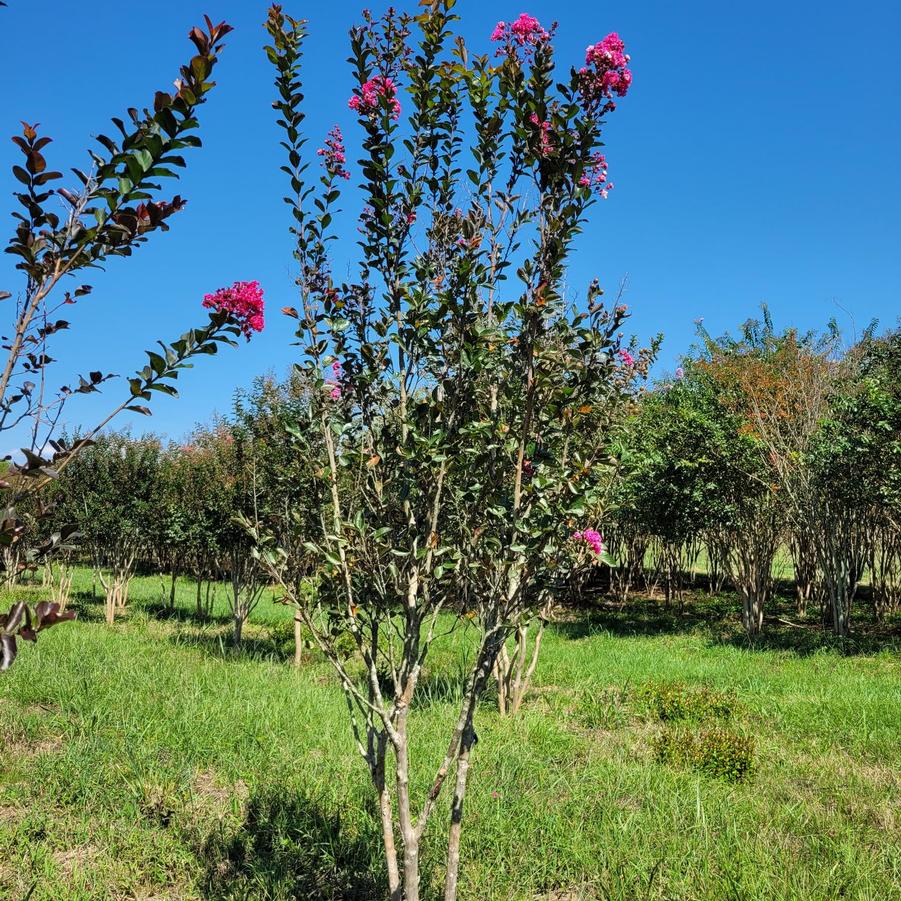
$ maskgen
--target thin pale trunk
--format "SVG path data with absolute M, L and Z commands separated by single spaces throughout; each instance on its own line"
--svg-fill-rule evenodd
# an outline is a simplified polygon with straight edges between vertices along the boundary
M 302 644 L 303 640 L 302 633 L 302 621 L 299 615 L 295 614 L 294 621 L 294 666 L 300 668 L 302 660 Z
M 500 715 L 505 716 L 508 712 L 508 679 L 511 662 L 509 654 L 505 645 L 499 653 L 498 658 L 495 664 L 495 670 L 498 686 L 498 711 Z
M 444 901 L 456 901 L 458 889 L 463 808 L 468 779 L 471 749 L 475 740 L 475 733 L 471 721 L 465 729 L 461 742 L 461 748 L 457 763 L 455 790 L 452 802 L 445 878 Z
M 385 775 L 386 741 L 382 733 L 374 750 L 377 758 L 373 770 L 373 780 L 378 796 L 378 803 L 382 829 L 383 842 L 388 880 L 390 901 L 402 901 L 403 895 L 395 837 L 393 809 L 390 792 L 387 787 Z
M 419 837 L 412 818 L 409 788 L 409 765 L 407 727 L 408 710 L 404 708 L 398 713 L 397 734 L 395 745 L 397 802 L 398 808 L 398 820 L 401 834 L 403 854 L 403 873 L 404 901 L 419 901 Z

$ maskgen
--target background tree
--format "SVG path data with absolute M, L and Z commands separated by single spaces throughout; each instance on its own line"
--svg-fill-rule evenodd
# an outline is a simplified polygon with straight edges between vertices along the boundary
M 154 536 L 152 528 L 163 454 L 159 440 L 151 436 L 136 440 L 126 433 L 110 433 L 97 437 L 92 445 L 80 453 L 53 484 L 53 490 L 59 498 L 58 513 L 62 521 L 76 523 L 83 547 L 88 550 L 96 573 L 105 591 L 105 614 L 107 623 L 112 623 L 117 612 L 126 606 L 132 577 L 140 557 L 145 554 Z
M 850 626 L 850 607 L 864 563 L 869 564 L 874 612 L 878 619 L 897 608 L 901 594 L 901 422 L 901 395 L 898 378 L 901 373 L 901 338 L 897 329 L 878 339 L 870 332 L 846 355 L 839 378 L 833 381 L 830 408 L 815 437 L 809 457 L 814 514 L 829 517 L 817 533 L 820 571 L 828 610 L 836 633 L 846 635 Z

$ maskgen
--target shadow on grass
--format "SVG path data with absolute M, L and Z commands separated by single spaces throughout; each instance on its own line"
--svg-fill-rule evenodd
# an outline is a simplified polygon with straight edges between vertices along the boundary
M 200 888 L 204 899 L 308 899 L 312 901 L 373 901 L 384 897 L 380 841 L 372 826 L 361 834 L 342 821 L 340 814 L 326 811 L 311 799 L 272 792 L 253 797 L 248 804 L 244 821 L 234 835 L 213 837 L 201 851 L 207 867 Z
M 188 628 L 180 629 L 168 636 L 167 640 L 177 646 L 193 648 L 219 660 L 246 661 L 251 660 L 263 662 L 283 663 L 293 659 L 293 649 L 288 650 L 284 643 L 264 634 L 245 634 L 240 645 L 235 646 L 230 620 L 225 620 L 229 625 L 225 628 L 215 623 L 207 623 L 205 628 Z
M 697 632 L 722 619 L 734 610 L 734 600 L 727 597 L 704 598 L 700 600 L 695 596 L 688 597 L 681 607 L 677 604 L 669 606 L 662 601 L 636 596 L 621 604 L 607 600 L 599 600 L 582 610 L 576 619 L 554 622 L 551 627 L 557 633 L 572 639 L 582 639 L 598 633 L 605 633 L 621 636 L 653 636 L 665 634 L 677 634 Z
M 217 624 L 221 625 L 231 622 L 231 617 L 226 613 L 200 613 L 195 609 L 177 605 L 173 608 L 166 602 L 157 600 L 144 603 L 142 607 L 148 615 L 160 620 L 200 625 Z
M 852 618 L 852 631 L 848 637 L 842 638 L 813 621 L 796 622 L 789 612 L 785 617 L 775 616 L 765 618 L 763 633 L 751 639 L 742 630 L 731 630 L 711 635 L 711 643 L 755 650 L 791 652 L 799 656 L 807 656 L 830 650 L 846 656 L 870 656 L 886 651 L 901 652 L 901 628 L 891 624 L 878 624 L 862 618 Z
M 770 607 L 762 634 L 753 639 L 748 638 L 741 626 L 739 601 L 734 594 L 727 592 L 712 596 L 702 592 L 687 592 L 684 607 L 638 596 L 623 604 L 604 602 L 595 603 L 573 620 L 554 623 L 552 627 L 558 634 L 576 640 L 600 633 L 622 636 L 696 635 L 706 639 L 713 645 L 729 645 L 745 649 L 789 652 L 804 656 L 831 649 L 845 655 L 871 655 L 886 650 L 901 650 L 901 621 L 897 618 L 886 623 L 876 623 L 863 602 L 858 599 L 852 619 L 852 634 L 843 640 L 819 625 L 817 612 L 813 611 L 804 619 L 798 619 L 791 596 L 777 595 Z

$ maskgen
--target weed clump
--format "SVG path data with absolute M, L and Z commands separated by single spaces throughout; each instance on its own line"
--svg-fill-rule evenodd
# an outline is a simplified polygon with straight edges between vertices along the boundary
M 656 683 L 645 686 L 639 693 L 639 699 L 651 715 L 663 722 L 686 720 L 698 721 L 721 720 L 730 719 L 737 710 L 737 703 L 734 695 L 730 692 L 719 692 L 704 686 L 691 686 L 680 683 Z
M 711 776 L 733 782 L 744 782 L 752 774 L 754 767 L 755 744 L 753 738 L 722 728 L 709 728 L 696 733 L 682 729 L 667 728 L 654 739 L 654 758 L 661 763 L 690 768 Z

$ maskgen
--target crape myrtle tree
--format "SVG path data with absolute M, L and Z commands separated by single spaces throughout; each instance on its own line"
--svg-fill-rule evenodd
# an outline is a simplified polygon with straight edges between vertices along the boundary
M 702 366 L 715 383 L 724 406 L 742 420 L 742 430 L 761 451 L 761 476 L 771 482 L 772 490 L 768 493 L 777 516 L 780 509 L 796 566 L 798 606 L 802 612 L 816 590 L 824 604 L 838 634 L 847 632 L 847 614 L 864 561 L 862 515 L 863 506 L 844 502 L 849 481 L 818 478 L 818 469 L 830 466 L 822 453 L 824 427 L 841 384 L 852 384 L 850 359 L 839 360 L 839 333 L 832 323 L 823 334 L 776 330 L 768 310 L 764 306 L 762 319 L 745 322 L 736 338 L 728 335 L 715 340 L 705 335 L 707 357 Z
M 857 423 L 857 458 L 863 465 L 865 496 L 869 504 L 867 552 L 874 614 L 879 621 L 901 609 L 901 329 L 896 328 L 882 337 L 865 340 L 858 349 L 860 390 L 855 393 L 850 409 L 843 413 L 843 418 Z
M 263 487 L 255 443 L 223 422 L 209 433 L 213 439 L 207 448 L 216 458 L 214 468 L 219 474 L 215 490 L 223 514 L 216 525 L 215 541 L 218 547 L 218 569 L 227 578 L 226 599 L 232 618 L 234 646 L 241 647 L 244 626 L 260 602 L 265 586 L 263 574 L 248 531 L 241 523 L 243 519 L 258 525 L 260 498 Z
M 309 429 L 298 429 L 297 425 L 307 417 L 312 393 L 318 388 L 309 384 L 302 371 L 294 371 L 282 382 L 269 375 L 258 377 L 249 387 L 236 392 L 229 422 L 231 430 L 253 456 L 258 489 L 253 513 L 261 528 L 278 541 L 279 545 L 290 549 L 291 571 L 283 568 L 281 577 L 290 579 L 298 593 L 311 590 L 315 576 L 316 559 L 297 538 L 309 535 L 319 529 L 324 485 L 308 462 L 321 455 L 321 448 L 310 448 L 308 442 L 318 442 L 317 433 Z M 294 612 L 294 664 L 299 667 L 306 641 L 300 616 Z
M 736 432 L 736 422 L 724 412 L 706 380 L 699 377 L 688 360 L 675 380 L 662 382 L 645 395 L 630 422 L 626 439 L 627 449 L 614 494 L 614 516 L 620 541 L 620 563 L 627 571 L 642 562 L 630 560 L 630 546 L 639 546 L 642 558 L 650 540 L 659 546 L 667 602 L 679 593 L 686 546 L 706 540 L 717 547 L 725 530 L 733 525 L 747 485 L 745 442 Z M 635 575 L 627 575 L 627 585 L 635 581 Z M 632 536 L 644 536 L 645 542 L 636 541 Z
M 163 583 L 162 602 L 169 611 L 175 610 L 177 582 L 179 576 L 187 572 L 191 542 L 196 524 L 192 518 L 188 500 L 192 483 L 188 455 L 183 453 L 180 445 L 172 443 L 164 450 L 161 458 L 149 521 L 147 528 L 150 538 L 150 553 L 153 565 L 169 579 L 168 586 Z
M 234 528 L 233 519 L 237 512 L 233 505 L 235 498 L 232 490 L 231 451 L 225 445 L 233 440 L 226 426 L 222 422 L 210 427 L 199 427 L 179 449 L 179 482 L 183 491 L 182 502 L 187 526 L 185 538 L 186 568 L 195 581 L 195 610 L 198 620 L 211 618 L 219 583 L 228 575 L 224 564 L 228 549 L 224 539 L 226 532 Z
M 659 345 L 659 336 L 649 348 L 635 354 L 633 348 L 620 347 L 615 354 L 616 364 L 610 368 L 607 381 L 595 391 L 592 403 L 584 403 L 578 411 L 578 436 L 562 430 L 548 433 L 535 459 L 527 458 L 523 461 L 524 477 L 529 480 L 543 462 L 567 458 L 573 442 L 578 441 L 586 473 L 578 479 L 581 504 L 571 510 L 571 514 L 606 529 L 611 494 L 619 479 L 621 440 L 627 412 L 633 408 L 642 391 L 648 368 Z M 544 630 L 556 606 L 581 604 L 586 585 L 590 583 L 599 565 L 614 562 L 605 551 L 605 540 L 597 528 L 575 528 L 568 543 L 561 545 L 556 556 L 545 559 L 545 573 L 542 583 L 536 579 L 535 594 L 528 612 L 519 617 L 510 639 L 501 646 L 495 665 L 499 713 L 503 715 L 518 713 L 537 667 Z M 626 307 L 616 304 L 621 315 Z
M 152 527 L 163 454 L 160 441 L 151 435 L 136 440 L 126 432 L 99 434 L 90 446 L 80 451 L 49 488 L 57 502 L 55 517 L 58 523 L 73 523 L 78 530 L 80 546 L 89 552 L 96 576 L 104 590 L 104 606 L 106 623 L 113 624 L 116 614 L 127 605 L 131 580 L 140 559 L 147 554 L 153 535 Z
M 129 380 L 124 399 L 72 446 L 52 437 L 66 403 L 73 395 L 96 392 L 111 376 L 97 369 L 62 387 L 51 380 L 51 344 L 55 335 L 71 327 L 63 314 L 90 294 L 91 286 L 72 281 L 87 270 L 98 268 L 112 258 L 129 256 L 155 232 L 168 230 L 169 220 L 185 207 L 182 197 L 163 194 L 162 183 L 185 165 L 184 151 L 199 146 L 197 113 L 214 86 L 211 75 L 231 26 L 206 19 L 204 28 L 195 27 L 188 33 L 196 51 L 181 69 L 173 91 L 156 91 L 150 108 L 129 110 L 123 119 L 114 119 L 114 136 L 99 135 L 87 169 L 73 169 L 73 187 L 53 187 L 65 177 L 49 165 L 46 153 L 51 139 L 27 122 L 13 140 L 23 157 L 12 173 L 21 186 L 15 194 L 15 229 L 5 251 L 15 257 L 23 285 L 16 291 L 0 290 L 0 301 L 6 304 L 10 319 L 4 333 L 5 360 L 0 365 L 0 431 L 27 437 L 22 460 L 0 484 L 3 495 L 0 541 L 7 546 L 22 541 L 30 523 L 18 513 L 27 497 L 43 490 L 109 421 L 126 409 L 147 415 L 154 392 L 175 393 L 173 382 L 194 356 L 215 353 L 222 342 L 232 343 L 239 332 L 262 326 L 262 296 L 236 295 L 210 304 L 209 324 L 188 331 L 176 340 L 148 353 L 148 363 Z M 43 600 L 34 606 L 19 601 L 0 617 L 0 670 L 8 668 L 16 657 L 18 637 L 34 641 L 38 632 L 62 618 L 57 604 Z M 30 549 L 33 559 L 40 559 L 71 539 L 71 525 Z
M 311 179 L 305 151 L 300 64 L 306 24 L 270 8 L 268 56 L 277 70 L 278 110 L 287 156 L 300 303 L 286 312 L 298 319 L 299 367 L 314 390 L 298 431 L 315 432 L 318 440 L 305 442 L 324 502 L 315 530 L 301 536 L 320 573 L 318 592 L 300 593 L 292 575 L 292 549 L 258 531 L 261 558 L 338 674 L 348 702 L 355 744 L 369 769 L 380 813 L 389 893 L 394 900 L 420 898 L 420 841 L 447 781 L 451 791 L 444 897 L 457 898 L 463 808 L 476 732 L 474 713 L 506 639 L 544 602 L 544 587 L 559 571 L 590 506 L 598 444 L 586 439 L 624 361 L 617 353 L 625 309 L 605 306 L 596 282 L 577 306 L 564 289 L 565 264 L 590 206 L 608 190 L 606 161 L 600 151 L 603 121 L 632 80 L 622 42 L 614 33 L 588 49 L 585 65 L 556 72 L 550 32 L 527 14 L 494 28 L 495 57 L 471 53 L 453 32 L 453 1 L 437 0 L 413 18 L 391 11 L 351 29 L 351 66 L 356 85 L 348 102 L 361 130 L 359 258 L 349 281 L 338 281 L 331 251 L 341 186 L 350 173 L 341 132 L 336 126 L 320 149 L 321 175 Z M 448 727 L 448 745 L 420 797 L 412 789 L 426 780 L 410 766 L 411 707 L 430 646 L 460 618 L 474 623 L 478 633 L 459 707 Z M 343 662 L 337 642 L 350 633 L 362 660 L 363 680 Z
M 818 561 L 827 617 L 837 634 L 846 635 L 850 627 L 850 609 L 863 558 L 870 571 L 870 585 L 874 614 L 878 620 L 897 609 L 901 598 L 901 391 L 898 384 L 901 371 L 901 333 L 897 329 L 877 338 L 870 330 L 845 356 L 840 376 L 833 381 L 831 403 L 807 454 L 816 515 L 829 516 L 826 525 L 817 532 Z
M 219 582 L 226 581 L 225 599 L 231 614 L 234 644 L 240 646 L 244 626 L 261 599 L 263 591 L 262 574 L 245 527 L 239 523 L 242 519 L 257 522 L 270 497 L 259 448 L 245 428 L 221 419 L 211 426 L 197 428 L 188 441 L 175 451 L 175 464 L 164 471 L 165 477 L 174 479 L 174 485 L 161 487 L 165 495 L 178 494 L 180 501 L 179 515 L 170 533 L 185 570 L 194 576 L 196 583 L 196 612 L 199 619 L 208 619 L 212 614 Z

